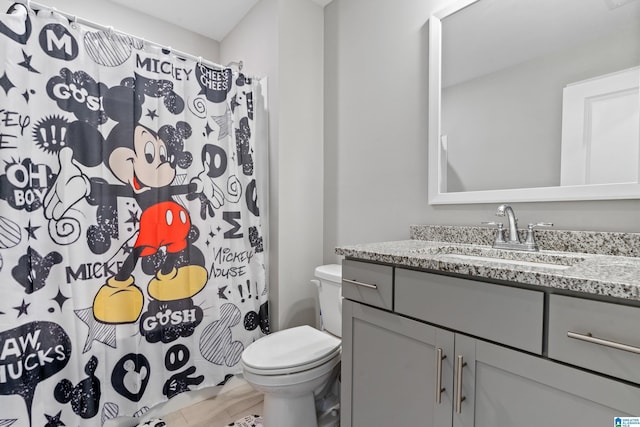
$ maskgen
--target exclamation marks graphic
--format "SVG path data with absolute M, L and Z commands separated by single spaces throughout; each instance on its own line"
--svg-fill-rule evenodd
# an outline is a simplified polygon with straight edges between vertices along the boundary
M 47 127 L 43 126 L 39 129 L 41 138 L 42 140 L 47 142 L 46 145 L 56 146 L 63 147 L 65 144 L 65 140 L 67 128 L 64 126 L 60 126 L 56 123 L 52 123 Z
M 54 124 L 53 124 L 48 128 L 50 128 L 49 133 L 50 131 L 50 137 L 51 137 L 50 141 L 53 146 L 59 146 L 59 141 L 57 137 L 58 136 L 56 133 L 56 128 Z
M 40 139 L 45 142 L 44 146 L 48 148 L 49 143 L 49 139 L 47 133 L 47 128 L 43 126 L 39 129 L 40 135 Z
M 238 285 L 237 287 L 241 297 L 241 302 L 244 303 L 245 301 L 245 299 L 243 293 L 242 285 Z
M 66 136 L 68 123 L 64 118 L 57 116 L 51 116 L 40 120 L 33 128 L 32 134 L 38 145 L 47 152 L 53 154 L 58 153 L 62 147 L 66 146 Z
M 243 285 L 239 285 L 237 286 L 239 293 L 241 297 L 241 302 L 243 303 L 247 300 L 251 298 L 252 298 L 251 288 L 250 284 L 250 280 L 246 280 L 246 292 L 247 296 L 245 300 L 245 294 L 243 289 Z M 257 290 L 257 282 L 256 285 L 256 299 L 258 299 Z
M 61 127 L 60 130 L 60 138 L 59 143 L 61 147 L 65 146 L 66 134 L 67 128 L 65 127 Z
M 252 296 L 251 293 L 250 284 L 250 280 L 247 280 L 246 283 L 247 291 L 249 300 Z

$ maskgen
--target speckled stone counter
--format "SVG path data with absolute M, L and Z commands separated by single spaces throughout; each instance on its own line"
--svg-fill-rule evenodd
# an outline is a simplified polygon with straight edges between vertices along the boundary
M 549 230 L 536 230 L 536 237 L 541 250 L 536 252 L 496 250 L 491 248 L 495 230 L 482 227 L 428 226 L 410 226 L 410 240 L 341 246 L 335 249 L 337 254 L 350 258 L 380 262 L 447 273 L 452 273 L 542 287 L 559 289 L 615 298 L 640 303 L 640 233 L 616 233 Z

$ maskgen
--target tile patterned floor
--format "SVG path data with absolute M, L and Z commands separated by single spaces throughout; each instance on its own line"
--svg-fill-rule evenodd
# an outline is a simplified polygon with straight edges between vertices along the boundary
M 255 390 L 241 378 L 235 377 L 227 382 L 218 395 L 175 412 L 162 416 L 168 427 L 224 427 L 247 415 L 262 414 L 263 400 L 263 395 Z

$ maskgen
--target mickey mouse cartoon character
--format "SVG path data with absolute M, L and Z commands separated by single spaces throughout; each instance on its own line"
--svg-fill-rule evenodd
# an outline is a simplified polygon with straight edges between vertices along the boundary
M 200 251 L 190 245 L 189 238 L 192 228 L 189 212 L 172 198 L 176 194 L 197 194 L 215 207 L 219 207 L 220 191 L 207 177 L 208 171 L 204 170 L 187 185 L 171 185 L 176 177 L 176 166 L 186 170 L 192 163 L 192 154 L 183 150 L 183 140 L 191 136 L 191 128 L 187 122 L 178 121 L 175 127 L 165 124 L 157 132 L 139 123 L 145 95 L 164 98 L 164 104 L 170 112 L 177 114 L 183 110 L 184 102 L 173 90 L 170 81 L 149 79 L 136 75 L 107 90 L 103 97 L 103 107 L 106 114 L 117 122 L 105 140 L 95 126 L 83 121 L 75 121 L 68 126 L 66 144 L 59 152 L 60 171 L 56 182 L 45 197 L 45 216 L 52 220 L 60 220 L 71 207 L 84 197 L 92 204 L 103 204 L 112 208 L 113 215 L 103 215 L 104 228 L 117 221 L 116 197 L 132 197 L 142 210 L 137 239 L 121 268 L 98 290 L 93 302 L 93 312 L 96 319 L 104 323 L 131 323 L 137 320 L 142 310 L 144 297 L 132 274 L 139 258 L 159 255 L 162 247 L 166 255 L 147 286 L 148 295 L 159 301 L 173 301 L 192 297 L 203 289 L 208 279 L 208 274 L 198 256 L 190 257 L 191 253 Z M 95 167 L 103 163 L 121 184 L 111 184 L 100 178 L 88 178 L 80 166 Z M 91 238 L 108 239 L 107 234 L 93 233 Z

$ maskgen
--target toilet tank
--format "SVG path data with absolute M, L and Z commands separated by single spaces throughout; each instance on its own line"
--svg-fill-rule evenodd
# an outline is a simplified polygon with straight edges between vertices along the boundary
M 341 291 L 342 271 L 341 265 L 335 264 L 318 266 L 315 270 L 315 274 L 316 280 L 312 281 L 318 286 L 322 329 L 336 336 L 341 337 L 341 321 L 342 295 Z

